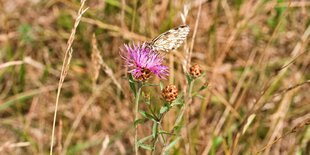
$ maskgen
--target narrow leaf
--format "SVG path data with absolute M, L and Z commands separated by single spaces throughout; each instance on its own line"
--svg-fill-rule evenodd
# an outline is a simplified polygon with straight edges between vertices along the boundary
M 135 82 L 133 78 L 132 74 L 129 74 L 129 79 L 128 79 L 131 91 L 132 91 L 135 97 L 136 97 L 137 93 L 135 85 Z
M 147 140 L 152 138 L 152 135 L 150 135 L 148 136 L 143 138 L 138 141 L 139 144 L 142 144 Z
M 161 130 L 157 133 L 160 134 L 165 134 L 170 135 L 174 135 L 176 134 L 172 133 L 166 131 Z
M 205 84 L 202 85 L 198 91 L 199 92 L 207 88 L 208 88 L 208 83 L 206 81 Z
M 150 150 L 150 151 L 154 149 L 149 145 L 144 144 L 140 143 L 142 144 L 139 144 L 139 148 L 140 147 L 146 150 Z
M 138 124 L 142 124 L 147 121 L 144 119 L 138 119 L 134 121 L 134 126 L 137 126 Z
M 164 105 L 166 106 L 161 107 L 160 112 L 160 114 L 162 114 L 168 111 L 169 109 L 169 105 Z
M 177 99 L 172 102 L 170 106 L 171 107 L 178 105 L 183 105 L 184 103 L 184 101 L 182 97 L 183 97 L 184 93 L 180 93 L 177 98 Z
M 205 99 L 205 97 L 201 95 L 197 94 L 194 94 L 196 95 L 192 95 L 201 99 Z
M 167 154 L 168 155 L 169 154 L 169 150 L 175 146 L 177 142 L 182 138 L 178 137 L 173 141 L 165 148 L 164 153 L 166 155 Z
M 157 118 L 152 115 L 152 114 L 145 112 L 147 111 L 140 111 L 140 114 L 144 117 L 151 120 L 156 121 L 158 121 L 155 119 Z

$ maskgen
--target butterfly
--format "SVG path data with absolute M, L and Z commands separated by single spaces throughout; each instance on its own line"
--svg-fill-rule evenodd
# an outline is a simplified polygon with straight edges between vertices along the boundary
M 177 49 L 184 41 L 188 35 L 190 30 L 189 26 L 185 25 L 182 25 L 175 28 L 169 30 L 161 34 L 155 38 L 150 42 L 147 43 L 150 49 L 154 50 L 155 51 L 163 51 L 168 52 L 172 50 Z

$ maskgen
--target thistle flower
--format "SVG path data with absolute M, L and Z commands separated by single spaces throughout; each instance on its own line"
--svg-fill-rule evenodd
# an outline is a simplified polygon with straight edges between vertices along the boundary
M 138 80 L 143 81 L 149 78 L 150 78 L 151 74 L 155 74 L 156 75 L 160 78 L 166 78 L 164 77 L 168 75 L 168 67 L 163 65 L 163 57 L 159 55 L 160 54 L 154 51 L 149 48 L 148 47 L 146 43 L 141 44 L 143 45 L 137 44 L 139 45 L 135 45 L 133 44 L 132 46 L 128 45 L 124 45 L 126 49 L 121 49 L 121 55 L 124 60 L 126 65 L 129 69 L 129 71 L 128 72 L 132 74 L 134 78 Z

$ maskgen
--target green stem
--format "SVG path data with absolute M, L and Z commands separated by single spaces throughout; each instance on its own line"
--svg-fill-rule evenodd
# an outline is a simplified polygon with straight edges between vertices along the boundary
M 136 121 L 138 119 L 138 115 L 139 101 L 142 87 L 142 83 L 139 82 L 138 85 L 138 91 L 135 97 L 135 120 L 133 121 Z M 138 142 L 137 144 L 138 140 L 138 134 L 137 125 L 135 125 L 135 154 L 138 155 Z
M 194 80 L 195 79 L 189 81 L 189 83 L 188 96 L 188 101 L 185 105 L 185 108 L 184 108 L 186 111 L 186 125 L 187 135 L 189 146 L 189 154 L 191 154 L 191 147 L 192 149 L 191 144 L 192 146 L 191 137 L 191 133 L 190 128 L 188 122 L 189 124 L 189 118 L 190 112 L 189 105 L 191 104 L 192 100 L 192 93 Z
M 184 113 L 187 108 L 187 105 L 191 103 L 192 97 L 191 93 L 192 93 L 193 86 L 193 82 L 192 80 L 189 84 L 188 97 L 189 95 L 188 103 L 185 103 L 182 108 L 181 111 L 177 117 L 175 124 L 174 122 L 174 127 L 179 124 L 182 120 Z
M 174 133 L 174 130 L 176 126 L 180 124 L 180 123 L 183 119 L 184 114 L 187 109 L 187 107 L 192 101 L 192 94 L 194 79 L 188 81 L 188 90 L 187 94 L 188 93 L 186 98 L 185 99 L 187 102 L 186 101 L 184 105 L 183 105 L 181 110 L 179 114 L 178 114 L 172 129 L 170 132 L 170 133 Z M 163 147 L 162 152 L 161 154 L 165 154 L 167 147 L 166 149 L 167 145 L 167 143 L 171 140 L 169 139 L 171 138 L 167 139 L 164 145 L 164 149 Z M 187 130 L 187 136 L 189 140 L 190 147 L 189 150 L 191 149 L 191 143 L 189 137 L 190 139 L 189 135 L 190 137 L 190 132 L 188 126 L 186 126 Z M 188 118 L 189 120 L 189 113 L 187 113 L 185 122 L 187 123 L 189 122 Z
M 156 149 L 156 145 L 158 138 L 158 128 L 160 127 L 157 127 L 154 139 L 152 146 L 152 148 L 151 155 L 154 155 Z M 153 122 L 156 123 L 158 122 Z M 160 125 L 160 124 L 159 123 L 159 125 Z
M 189 98 L 188 102 L 190 103 L 188 103 L 189 105 L 192 101 L 192 95 L 193 97 L 192 93 L 194 80 L 191 80 L 189 83 L 189 87 L 188 94 Z
M 153 151 L 152 149 L 151 155 L 153 155 L 155 153 L 157 141 L 158 141 L 159 135 L 164 139 L 163 135 L 161 134 L 159 134 L 159 129 L 161 126 L 161 124 L 165 115 L 169 110 L 166 111 L 166 112 L 161 115 L 159 115 L 159 119 L 158 122 L 155 123 L 158 123 L 158 127 L 156 129 L 156 134 L 152 145 Z

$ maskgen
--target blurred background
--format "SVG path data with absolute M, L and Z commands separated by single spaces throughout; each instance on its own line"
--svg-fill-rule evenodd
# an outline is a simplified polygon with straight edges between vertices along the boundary
M 125 43 L 136 43 L 150 40 L 165 31 L 183 24 L 180 14 L 187 10 L 186 23 L 192 29 L 184 46 L 166 55 L 165 64 L 170 67 L 170 77 L 163 81 L 165 85 L 171 83 L 177 85 L 181 92 L 187 84 L 182 64 L 186 59 L 187 52 L 192 50 L 190 65 L 199 64 L 205 74 L 194 86 L 195 91 L 208 80 L 208 89 L 198 93 L 201 97 L 195 97 L 189 107 L 189 122 L 185 126 L 191 131 L 189 138 L 182 132 L 183 138 L 169 153 L 174 154 L 226 154 L 290 154 L 305 155 L 310 153 L 310 91 L 309 87 L 310 73 L 309 35 L 310 31 L 310 2 L 305 0 L 162 0 L 87 0 L 84 6 L 89 9 L 84 13 L 76 30 L 75 39 L 72 45 L 73 52 L 69 70 L 63 85 L 60 96 L 55 135 L 54 154 L 134 154 L 133 99 L 126 76 L 126 69 L 118 53 Z M 48 154 L 50 145 L 57 89 L 68 40 L 80 6 L 80 0 L 0 0 L 0 154 Z M 139 137 L 150 135 L 152 125 L 147 123 L 139 126 Z M 173 124 L 177 110 L 169 113 L 163 123 L 168 130 Z M 103 61 L 100 66 L 91 58 L 96 46 Z M 159 89 L 149 89 L 154 104 L 158 103 Z M 191 151 L 187 147 L 187 139 L 191 141 Z M 159 79 L 154 77 L 150 81 L 158 84 Z M 140 149 L 140 154 L 150 154 L 150 152 Z M 155 154 L 160 154 L 161 145 Z

